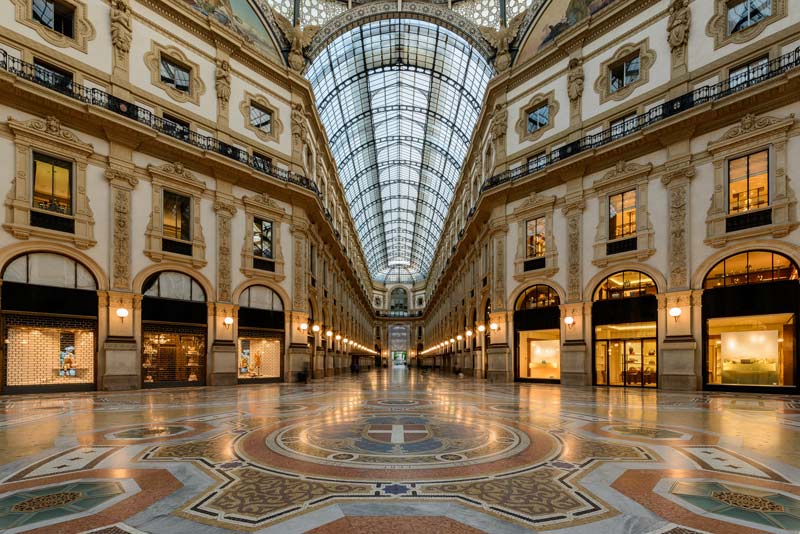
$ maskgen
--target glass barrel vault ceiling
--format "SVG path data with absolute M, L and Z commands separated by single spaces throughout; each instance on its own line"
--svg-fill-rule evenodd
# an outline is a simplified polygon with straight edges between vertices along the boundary
M 353 29 L 335 39 L 310 65 L 306 74 L 313 87 L 318 107 L 372 277 L 379 282 L 415 282 L 427 276 L 479 112 L 487 84 L 493 73 L 485 58 L 462 38 L 449 30 L 427 22 L 409 19 L 386 19 L 372 22 Z

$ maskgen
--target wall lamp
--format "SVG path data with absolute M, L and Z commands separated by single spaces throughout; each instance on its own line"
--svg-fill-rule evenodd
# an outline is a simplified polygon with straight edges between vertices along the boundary
M 482 333 L 485 332 L 486 328 L 485 325 L 482 324 L 477 327 L 478 332 Z
M 566 316 L 564 319 L 564 323 L 566 324 L 568 328 L 572 328 L 574 324 L 575 321 L 573 317 L 571 316 Z
M 226 316 L 223 320 L 223 324 L 226 329 L 230 329 L 233 324 L 234 321 L 232 317 L 228 316 Z
M 497 331 L 499 327 L 498 324 L 493 322 L 493 323 L 490 324 L 490 330 L 493 331 Z
M 468 337 L 472 337 L 473 333 L 473 331 L 469 329 L 466 332 L 466 336 Z
M 124 320 L 129 314 L 129 310 L 123 307 L 116 309 L 116 316 L 120 318 L 121 322 L 125 323 L 124 322 Z
M 308 325 L 306 322 L 302 322 L 301 324 L 300 322 L 299 329 L 301 331 L 305 331 L 308 329 Z
M 312 331 L 315 333 L 319 332 L 320 330 L 320 326 L 316 324 L 315 323 L 312 327 Z
M 669 311 L 669 315 L 674 318 L 675 322 L 677 322 L 679 317 L 681 316 L 682 312 L 681 308 L 677 307 L 671 307 Z
M 329 338 L 333 336 L 333 332 L 331 330 L 327 330 L 325 334 L 325 336 Z
M 463 340 L 463 336 L 459 334 L 459 335 L 456 336 L 456 338 L 458 341 L 462 341 Z

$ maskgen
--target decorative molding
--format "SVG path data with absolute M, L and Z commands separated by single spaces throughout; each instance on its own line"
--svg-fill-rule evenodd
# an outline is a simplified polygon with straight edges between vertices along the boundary
M 714 4 L 714 14 L 706 26 L 706 34 L 714 39 L 714 46 L 715 50 L 732 43 L 739 44 L 746 43 L 761 34 L 767 26 L 783 18 L 787 15 L 787 0 L 771 0 L 772 14 L 768 17 L 757 23 L 747 28 L 732 34 L 728 34 L 728 6 L 729 0 L 712 0 Z
M 690 240 L 690 228 L 689 224 L 690 202 L 689 188 L 690 182 L 697 172 L 691 161 L 691 157 L 686 157 L 674 162 L 669 162 L 665 165 L 666 169 L 662 175 L 661 180 L 662 184 L 667 187 L 669 204 L 668 251 L 669 262 L 667 281 L 670 290 L 689 288 L 689 261 L 688 244 Z
M 555 95 L 555 91 L 553 90 L 548 93 L 539 93 L 531 97 L 526 105 L 521 108 L 519 118 L 515 126 L 516 131 L 519 136 L 519 142 L 534 142 L 541 138 L 543 134 L 554 127 L 555 119 L 560 107 Z M 527 127 L 528 118 L 529 114 L 545 104 L 548 106 L 548 124 L 542 127 L 533 132 L 528 132 Z
M 283 131 L 283 126 L 278 109 L 270 103 L 266 97 L 262 95 L 257 95 L 245 92 L 244 99 L 240 104 L 239 108 L 243 116 L 245 128 L 251 131 L 261 140 L 267 142 L 279 142 L 279 137 Z M 254 103 L 271 114 L 271 131 L 268 133 L 252 125 L 250 117 L 250 106 Z M 306 136 L 308 130 L 306 129 Z
M 307 25 L 301 28 L 300 24 L 294 25 L 280 13 L 272 7 L 271 12 L 272 18 L 290 45 L 288 57 L 289 66 L 298 73 L 302 72 L 305 67 L 305 62 L 304 51 L 311 43 L 314 37 L 321 28 L 316 25 Z
M 509 50 L 510 43 L 514 41 L 526 16 L 528 10 L 527 6 L 523 11 L 516 15 L 507 26 L 502 20 L 499 28 L 484 26 L 479 27 L 480 32 L 496 51 L 495 58 L 495 67 L 499 73 L 505 72 L 511 66 L 512 58 Z
M 567 199 L 566 205 L 562 208 L 562 212 L 565 216 L 567 220 L 567 234 L 568 238 L 567 261 L 568 268 L 567 275 L 567 300 L 571 302 L 578 302 L 583 300 L 582 275 L 582 218 L 585 205 L 583 197 L 579 194 Z
M 111 167 L 106 170 L 105 177 L 111 183 L 112 199 L 112 272 L 111 288 L 125 290 L 130 289 L 131 279 L 130 273 L 131 263 L 131 239 L 130 235 L 131 219 L 131 192 L 138 183 L 138 179 L 130 172 Z
M 144 55 L 144 62 L 151 75 L 151 84 L 162 89 L 169 97 L 178 102 L 184 103 L 188 102 L 199 106 L 199 97 L 205 93 L 205 85 L 199 73 L 199 64 L 190 61 L 186 55 L 177 47 L 169 45 L 163 45 L 151 40 L 151 50 Z M 160 66 L 162 55 L 183 66 L 190 71 L 189 92 L 184 92 L 162 82 L 160 74 Z
M 787 174 L 788 162 L 787 146 L 789 137 L 789 131 L 795 126 L 795 115 L 791 114 L 784 118 L 746 114 L 738 124 L 725 131 L 719 139 L 708 144 L 708 151 L 711 155 L 714 169 L 714 187 L 706 219 L 706 244 L 717 248 L 728 246 L 731 241 L 743 239 L 749 240 L 761 236 L 784 237 L 798 226 L 796 210 L 796 197 Z M 742 156 L 764 149 L 769 150 L 769 203 L 768 208 L 771 212 L 771 223 L 742 230 L 727 232 L 728 206 L 728 184 L 727 163 L 730 158 Z
M 649 80 L 649 72 L 656 60 L 656 52 L 649 47 L 649 37 L 637 43 L 628 43 L 619 48 L 613 56 L 601 64 L 600 73 L 593 86 L 600 97 L 600 104 L 613 100 L 620 101 L 628 97 L 636 88 L 646 84 Z M 610 83 L 609 79 L 611 66 L 637 53 L 640 59 L 640 74 L 639 79 L 612 93 L 610 89 Z
M 94 232 L 94 219 L 87 192 L 87 182 L 86 173 L 89 157 L 94 154 L 93 146 L 80 140 L 74 132 L 63 128 L 59 120 L 53 116 L 49 116 L 45 119 L 34 119 L 20 121 L 8 116 L 8 126 L 14 138 L 15 150 L 15 173 L 11 181 L 11 187 L 6 197 L 6 214 L 4 228 L 17 239 L 28 239 L 36 237 L 59 241 L 70 241 L 79 249 L 86 249 L 95 245 Z M 66 161 L 73 161 L 73 189 L 72 194 L 73 212 L 70 217 L 74 222 L 74 233 L 68 233 L 30 225 L 33 197 L 33 151 L 55 156 Z
M 88 42 L 96 37 L 95 29 L 89 18 L 87 5 L 79 0 L 59 0 L 74 8 L 74 36 L 70 38 L 33 20 L 32 0 L 11 0 L 15 7 L 15 13 L 17 22 L 32 29 L 48 43 L 61 48 L 74 48 L 84 53 L 88 53 Z
M 179 162 L 162 164 L 157 166 L 150 164 L 147 168 L 151 178 L 152 188 L 152 201 L 151 212 L 145 235 L 145 249 L 144 254 L 154 261 L 159 262 L 166 260 L 188 264 L 195 268 L 200 268 L 206 266 L 205 251 L 206 246 L 201 223 L 201 204 L 202 196 L 206 189 L 205 183 L 198 179 Z M 192 256 L 163 251 L 162 241 L 163 237 L 163 189 L 176 192 L 191 197 L 191 230 L 190 243 L 192 247 Z
M 232 265 L 231 246 L 231 219 L 236 213 L 236 208 L 231 200 L 218 198 L 214 204 L 214 210 L 217 216 L 217 300 L 221 302 L 231 302 Z

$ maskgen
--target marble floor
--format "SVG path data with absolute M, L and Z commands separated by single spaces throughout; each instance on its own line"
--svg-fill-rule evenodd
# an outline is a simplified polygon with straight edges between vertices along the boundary
M 398 369 L 331 378 L 308 385 L 268 384 L 233 387 L 0 397 L 0 532 L 206 534 L 232 532 L 291 533 L 511 533 L 556 531 L 566 533 L 800 533 L 800 398 L 748 394 L 684 393 L 524 384 L 501 385 Z

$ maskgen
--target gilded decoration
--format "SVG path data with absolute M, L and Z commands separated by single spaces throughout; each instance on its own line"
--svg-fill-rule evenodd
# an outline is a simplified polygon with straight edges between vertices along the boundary
M 520 142 L 534 142 L 538 140 L 548 131 L 554 128 L 556 117 L 560 107 L 555 95 L 555 90 L 548 93 L 539 93 L 531 97 L 526 105 L 521 108 L 518 120 L 515 126 L 516 132 L 518 133 Z M 548 109 L 548 121 L 546 125 L 538 128 L 533 132 L 528 131 L 528 116 L 545 104 Z
M 162 89 L 171 98 L 178 102 L 199 105 L 200 96 L 205 93 L 205 85 L 199 73 L 199 65 L 189 60 L 187 56 L 177 47 L 169 45 L 162 45 L 152 40 L 150 51 L 145 54 L 144 61 L 151 75 L 151 84 Z M 162 55 L 189 70 L 190 79 L 188 92 L 177 89 L 161 81 L 160 67 Z
M 79 249 L 86 249 L 95 245 L 94 232 L 94 219 L 87 193 L 87 180 L 86 176 L 89 159 L 94 153 L 93 145 L 84 142 L 73 132 L 64 128 L 56 117 L 49 116 L 44 119 L 34 118 L 24 122 L 8 117 L 8 126 L 14 138 L 15 150 L 15 174 L 11 181 L 11 187 L 6 197 L 6 212 L 4 228 L 17 239 L 28 239 L 32 237 L 70 241 Z M 33 156 L 34 152 L 50 155 L 73 163 L 72 215 L 67 216 L 74 221 L 74 231 L 70 233 L 30 225 L 31 212 L 38 209 L 33 207 Z
M 277 108 L 271 104 L 266 96 L 253 94 L 245 92 L 244 99 L 241 103 L 239 109 L 242 114 L 245 127 L 256 135 L 256 137 L 265 142 L 279 142 L 279 138 L 283 131 L 283 125 Z M 271 117 L 271 127 L 268 133 L 252 124 L 250 114 L 250 109 L 253 104 L 270 113 Z
M 600 67 L 600 74 L 596 80 L 594 86 L 595 90 L 600 97 L 601 104 L 614 100 L 619 101 L 624 99 L 631 95 L 635 89 L 648 83 L 650 70 L 656 62 L 656 52 L 649 48 L 649 38 L 637 43 L 629 43 L 620 47 L 612 57 L 602 63 Z M 610 81 L 610 75 L 611 67 L 620 62 L 630 58 L 638 54 L 640 61 L 640 73 L 638 79 L 615 92 L 611 92 Z
M 16 22 L 35 30 L 39 36 L 52 45 L 62 48 L 74 48 L 84 53 L 88 53 L 88 42 L 96 38 L 96 31 L 90 20 L 86 3 L 76 0 L 60 0 L 74 9 L 74 36 L 70 38 L 33 20 L 33 4 L 32 0 L 11 0 L 15 6 Z
M 241 272 L 248 278 L 266 278 L 274 282 L 280 282 L 285 278 L 284 271 L 284 258 L 281 240 L 281 231 L 287 215 L 286 210 L 277 204 L 275 200 L 270 197 L 265 193 L 242 197 L 245 214 L 245 229 L 242 250 Z M 272 246 L 273 256 L 271 260 L 275 263 L 274 272 L 254 268 L 254 255 L 252 230 L 255 216 L 273 223 L 272 237 L 273 241 Z
M 787 235 L 798 226 L 796 210 L 797 200 L 786 171 L 788 164 L 787 145 L 790 131 L 795 123 L 795 117 L 793 113 L 784 118 L 747 114 L 736 124 L 723 133 L 719 139 L 708 144 L 708 150 L 712 157 L 714 172 L 714 187 L 706 219 L 706 244 L 716 248 L 722 247 L 736 239 L 750 239 L 761 236 L 769 236 L 779 238 Z M 769 172 L 770 186 L 768 207 L 762 209 L 771 211 L 769 223 L 735 231 L 727 231 L 727 220 L 737 214 L 728 214 L 728 160 L 764 149 L 769 150 Z
M 207 264 L 205 257 L 205 242 L 201 222 L 201 204 L 202 196 L 206 189 L 205 182 L 197 178 L 179 162 L 159 165 L 148 165 L 147 169 L 151 177 L 152 189 L 152 204 L 150 216 L 146 231 L 146 246 L 144 254 L 154 261 L 170 260 L 182 263 L 188 263 L 196 268 L 203 267 Z M 165 189 L 191 197 L 191 226 L 190 233 L 191 255 L 187 255 L 164 251 L 162 243 L 163 237 L 163 213 L 162 209 L 163 193 Z
M 787 0 L 768 0 L 771 4 L 771 15 L 749 27 L 729 34 L 728 25 L 728 10 L 729 0 L 712 0 L 714 4 L 714 14 L 706 26 L 706 34 L 714 39 L 714 48 L 718 49 L 730 43 L 740 44 L 749 42 L 763 32 L 767 26 L 787 16 Z

